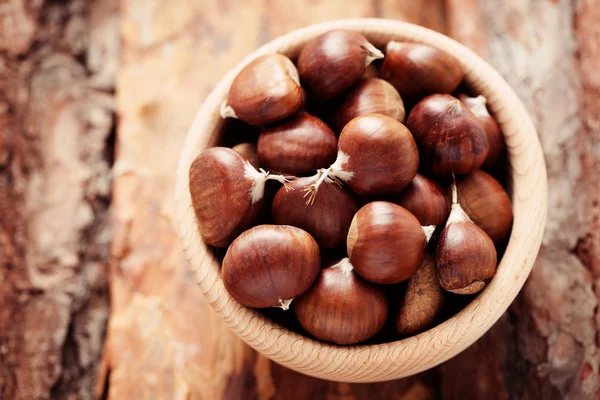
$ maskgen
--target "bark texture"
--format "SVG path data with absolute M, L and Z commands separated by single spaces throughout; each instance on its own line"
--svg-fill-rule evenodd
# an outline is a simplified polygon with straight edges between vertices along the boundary
M 0 399 L 93 398 L 93 390 L 109 312 L 107 266 L 110 231 L 107 211 L 110 199 L 111 134 L 113 130 L 113 77 L 106 67 L 106 61 L 117 54 L 118 35 L 111 31 L 101 32 L 105 24 L 116 17 L 116 8 L 107 8 L 106 2 L 22 0 L 8 0 L 0 3 Z

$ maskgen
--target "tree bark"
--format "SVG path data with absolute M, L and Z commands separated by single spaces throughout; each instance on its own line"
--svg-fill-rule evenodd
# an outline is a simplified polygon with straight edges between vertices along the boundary
M 108 10 L 98 2 L 8 0 L 0 5 L 0 399 L 92 398 L 108 313 L 107 259 L 110 230 L 107 212 L 110 200 L 110 144 L 113 122 L 112 75 L 105 78 L 106 85 L 95 87 L 96 79 L 104 73 L 102 66 L 117 52 L 106 52 L 119 38 L 112 31 L 100 32 L 102 25 L 115 16 L 116 10 Z

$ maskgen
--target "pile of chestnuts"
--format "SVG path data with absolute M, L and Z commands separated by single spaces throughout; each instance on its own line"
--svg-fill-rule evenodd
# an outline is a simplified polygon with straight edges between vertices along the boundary
M 239 303 L 256 308 L 279 307 L 294 316 L 304 333 L 323 341 L 344 345 L 364 342 L 389 329 L 385 337 L 400 338 L 423 332 L 449 315 L 446 311 L 452 300 L 481 292 L 493 277 L 512 226 L 512 204 L 501 183 L 506 160 L 504 137 L 486 107 L 486 99 L 471 92 L 464 81 L 461 62 L 446 52 L 422 44 L 391 42 L 379 50 L 357 31 L 334 30 L 306 42 L 295 61 L 281 54 L 265 54 L 246 65 L 233 81 L 221 110 L 222 118 L 238 118 L 236 137 L 244 137 L 244 129 L 261 131 L 257 138 L 251 134 L 233 147 L 213 147 L 202 152 L 193 162 L 189 172 L 190 192 L 202 239 L 210 246 L 223 249 L 222 278 L 226 289 Z

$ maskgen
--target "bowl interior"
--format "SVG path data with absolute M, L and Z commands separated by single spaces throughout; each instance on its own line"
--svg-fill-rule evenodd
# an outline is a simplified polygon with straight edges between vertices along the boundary
M 189 265 L 195 276 L 200 289 L 226 324 L 249 345 L 276 362 L 303 373 L 325 379 L 350 382 L 374 382 L 405 377 L 433 367 L 461 352 L 487 331 L 505 311 L 521 289 L 531 269 L 540 246 L 546 215 L 547 188 L 545 164 L 535 129 L 521 102 L 500 75 L 469 49 L 441 34 L 412 24 L 380 19 L 360 19 L 335 21 L 308 27 L 288 34 L 266 44 L 250 55 L 224 77 L 206 100 L 196 117 L 186 139 L 177 171 L 176 200 L 178 228 Z M 464 67 L 466 84 L 476 93 L 484 95 L 488 101 L 488 106 L 498 120 L 506 139 L 510 168 L 508 184 L 513 203 L 514 221 L 510 240 L 495 277 L 485 290 L 459 313 L 437 326 L 416 336 L 390 343 L 352 346 L 337 346 L 316 341 L 282 327 L 255 310 L 243 306 L 235 301 L 225 289 L 220 276 L 220 262 L 212 251 L 201 240 L 188 189 L 188 170 L 193 159 L 203 150 L 219 143 L 223 122 L 219 114 L 219 108 L 235 75 L 243 66 L 260 55 L 276 52 L 295 58 L 305 41 L 331 29 L 348 29 L 362 32 L 372 43 L 381 48 L 390 40 L 417 42 L 439 48 L 456 56 Z

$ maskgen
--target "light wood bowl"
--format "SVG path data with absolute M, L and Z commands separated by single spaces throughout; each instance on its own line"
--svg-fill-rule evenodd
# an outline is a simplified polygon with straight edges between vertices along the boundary
M 389 380 L 408 376 L 436 366 L 461 352 L 483 335 L 507 309 L 522 287 L 531 270 L 540 246 L 546 218 L 547 200 L 547 182 L 545 164 L 540 144 L 533 124 L 521 102 L 502 77 L 489 65 L 469 49 L 442 34 L 412 24 L 382 19 L 358 19 L 335 21 L 312 26 L 292 32 L 266 44 L 247 57 L 221 80 L 206 100 L 197 115 L 187 136 L 178 166 L 176 188 L 176 206 L 179 232 L 189 264 L 199 287 L 219 316 L 247 344 L 274 361 L 299 372 L 323 379 L 348 382 L 372 382 Z M 417 42 L 439 48 L 454 55 L 462 64 L 467 82 L 476 92 L 485 96 L 502 129 L 506 139 L 511 169 L 509 190 L 513 201 L 514 223 L 509 243 L 494 278 L 485 290 L 457 315 L 424 333 L 399 341 L 375 345 L 337 346 L 317 341 L 281 327 L 258 312 L 236 302 L 225 289 L 220 274 L 220 263 L 211 249 L 201 240 L 188 188 L 188 171 L 192 161 L 201 151 L 218 143 L 220 129 L 223 122 L 219 115 L 219 108 L 226 95 L 232 81 L 241 68 L 260 55 L 278 52 L 294 58 L 306 41 L 327 31 L 341 28 L 362 32 L 372 43 L 381 48 L 390 40 Z

